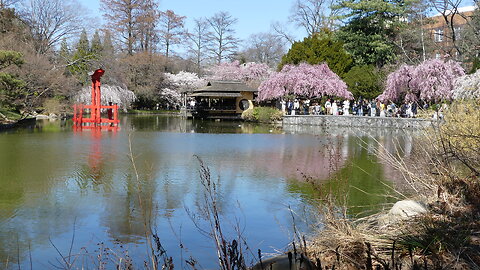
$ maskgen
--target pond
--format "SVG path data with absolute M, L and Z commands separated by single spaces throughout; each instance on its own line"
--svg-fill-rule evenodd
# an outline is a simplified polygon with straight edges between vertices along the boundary
M 278 127 L 237 122 L 225 122 L 186 120 L 182 118 L 150 115 L 146 116 L 122 116 L 119 131 L 73 131 L 71 121 L 37 121 L 36 125 L 0 133 L 0 258 L 1 268 L 24 269 L 50 269 L 62 264 L 62 256 L 76 259 L 76 265 L 93 266 L 102 254 L 102 248 L 107 248 L 119 258 L 131 258 L 135 266 L 141 268 L 148 256 L 145 241 L 145 223 L 150 224 L 168 255 L 173 257 L 176 268 L 185 267 L 185 260 L 192 257 L 204 268 L 218 268 L 213 241 L 200 231 L 208 229 L 208 224 L 202 217 L 204 206 L 204 191 L 199 174 L 200 158 L 211 172 L 211 179 L 217 183 L 218 207 L 226 234 L 232 239 L 239 231 L 254 254 L 259 249 L 265 254 L 280 252 L 290 248 L 295 225 L 298 230 L 307 234 L 320 227 L 315 217 L 319 212 L 317 208 L 327 193 L 336 194 L 339 202 L 346 201 L 351 217 L 380 210 L 393 199 L 387 195 L 400 185 L 394 170 L 379 160 L 375 151 L 394 151 L 399 148 L 403 155 L 410 155 L 415 139 L 410 133 L 396 130 L 329 129 L 295 126 Z

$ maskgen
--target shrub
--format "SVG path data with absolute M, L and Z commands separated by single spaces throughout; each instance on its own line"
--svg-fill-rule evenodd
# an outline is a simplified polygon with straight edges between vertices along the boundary
M 65 112 L 66 110 L 66 104 L 64 100 L 62 98 L 54 97 L 55 98 L 50 98 L 45 100 L 43 104 L 43 109 L 44 113 L 50 114 L 51 113 L 59 115 L 60 114 Z
M 262 122 L 271 122 L 278 121 L 282 120 L 283 116 L 283 113 L 279 110 L 275 108 L 269 107 L 255 107 L 251 110 L 247 110 L 243 113 L 242 114 L 242 118 L 247 121 Z

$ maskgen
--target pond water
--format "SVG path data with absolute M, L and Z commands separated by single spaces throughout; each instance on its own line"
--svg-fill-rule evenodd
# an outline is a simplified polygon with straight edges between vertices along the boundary
M 143 269 L 143 262 L 148 256 L 145 241 L 145 220 L 151 223 L 168 255 L 173 257 L 176 268 L 185 267 L 184 261 L 190 257 L 196 258 L 201 267 L 211 269 L 217 264 L 213 241 L 201 233 L 201 229 L 208 229 L 208 223 L 202 219 L 204 191 L 199 175 L 199 157 L 210 170 L 212 180 L 217 182 L 218 206 L 226 234 L 232 239 L 239 229 L 254 254 L 260 248 L 264 254 L 287 250 L 292 239 L 294 225 L 305 234 L 321 226 L 314 220 L 321 200 L 330 191 L 349 206 L 348 213 L 353 216 L 379 210 L 392 200 L 388 195 L 398 184 L 395 171 L 381 162 L 374 152 L 401 150 L 402 155 L 409 155 L 413 146 L 412 134 L 394 130 L 327 129 L 295 126 L 277 127 L 236 122 L 195 121 L 163 116 L 123 116 L 119 131 L 73 131 L 71 121 L 37 121 L 36 125 L 0 133 L 0 258 L 1 268 L 20 269 L 49 269 L 62 265 L 62 256 L 76 259 L 76 266 L 93 267 L 101 254 L 98 248 L 107 247 L 119 257 L 131 257 L 135 266 Z M 138 180 L 130 156 L 130 144 L 138 174 Z

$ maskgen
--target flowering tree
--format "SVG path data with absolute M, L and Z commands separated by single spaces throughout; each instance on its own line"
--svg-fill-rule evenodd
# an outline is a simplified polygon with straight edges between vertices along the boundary
M 159 98 L 164 104 L 173 108 L 180 106 L 181 106 L 181 94 L 176 90 L 171 89 L 167 88 L 163 88 L 160 92 Z
M 101 101 L 102 105 L 107 105 L 111 102 L 118 105 L 120 109 L 126 110 L 136 99 L 135 93 L 131 91 L 124 87 L 116 86 L 112 86 L 104 83 L 101 87 Z M 83 103 L 87 104 L 91 102 L 91 87 L 86 86 L 81 89 L 81 91 L 74 95 L 74 99 L 76 102 Z
M 480 100 L 480 70 L 477 70 L 476 73 L 469 75 L 465 75 L 460 77 L 456 79 L 455 84 L 455 88 L 453 92 L 453 99 L 460 100 L 473 99 Z
M 211 75 L 207 78 L 210 80 L 237 80 L 246 82 L 262 80 L 266 78 L 270 75 L 272 71 L 269 66 L 263 63 L 259 63 L 251 62 L 242 64 L 238 61 L 234 61 L 229 63 L 221 63 L 217 65 L 212 67 L 210 70 Z
M 165 105 L 173 108 L 181 105 L 182 102 L 181 97 L 181 92 L 191 90 L 205 86 L 206 86 L 206 81 L 199 78 L 196 74 L 182 71 L 177 74 L 165 73 L 164 76 L 165 78 L 164 83 L 164 87 L 160 89 L 159 96 L 159 101 Z
M 457 62 L 451 61 L 445 62 L 441 60 L 433 59 L 425 61 L 416 67 L 405 65 L 401 66 L 398 70 L 390 74 L 387 78 L 387 83 L 385 91 L 377 98 L 384 102 L 390 100 L 394 100 L 403 99 L 407 101 L 415 101 L 420 100 L 437 102 L 441 100 L 450 100 L 452 97 L 455 79 L 460 76 L 464 75 L 464 70 Z
M 335 96 L 348 99 L 353 99 L 352 93 L 347 90 L 347 85 L 340 78 L 340 77 L 330 70 L 326 64 L 314 65 L 303 63 L 297 66 L 293 65 L 285 65 L 282 70 L 271 75 L 268 79 L 261 83 L 259 90 L 259 100 L 264 100 L 282 97 L 288 94 L 291 94 L 308 97 L 320 97 L 324 95 Z
M 194 73 L 187 72 L 183 71 L 182 71 L 177 74 L 166 73 L 164 74 L 165 78 L 165 83 L 169 85 L 169 88 L 181 90 L 180 91 L 190 90 L 202 87 L 206 85 L 206 81 L 205 80 L 200 78 Z

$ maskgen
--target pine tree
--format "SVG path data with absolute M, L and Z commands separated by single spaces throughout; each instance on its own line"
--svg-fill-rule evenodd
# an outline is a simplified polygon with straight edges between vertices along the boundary
M 25 82 L 14 75 L 9 73 L 4 72 L 0 72 L 0 108 L 10 110 L 18 110 L 20 104 L 17 103 L 24 94 Z M 0 70 L 8 67 L 12 65 L 20 66 L 24 63 L 23 56 L 21 53 L 14 51 L 10 51 L 0 50 Z
M 61 43 L 60 50 L 59 54 L 62 60 L 66 62 L 68 62 L 71 55 L 71 52 L 67 42 L 66 39 L 63 39 Z
M 394 41 L 400 29 L 398 26 L 405 23 L 401 18 L 405 13 L 410 4 L 409 1 L 385 0 L 373 0 L 369 1 L 355 0 L 345 0 L 340 3 L 339 9 L 346 10 L 347 14 L 342 17 L 349 21 L 345 26 L 341 27 L 336 33 L 337 38 L 343 42 L 345 48 L 353 57 L 357 65 L 367 65 L 371 64 L 379 67 L 392 62 L 396 59 L 396 47 Z
M 114 45 L 113 45 L 111 33 L 108 29 L 104 33 L 102 47 L 103 45 L 103 56 L 112 57 L 115 53 Z
M 90 48 L 89 42 L 86 30 L 84 28 L 75 47 L 75 51 L 72 57 L 71 63 L 69 64 L 68 68 L 72 75 L 74 75 L 81 84 L 85 84 L 88 83 L 88 73 L 92 68 L 91 64 L 94 59 L 95 61 L 95 55 L 91 53 Z
M 98 30 L 96 30 L 93 36 L 90 49 L 91 53 L 95 55 L 97 59 L 98 58 L 99 58 L 102 53 L 103 49 L 103 47 L 100 36 Z

